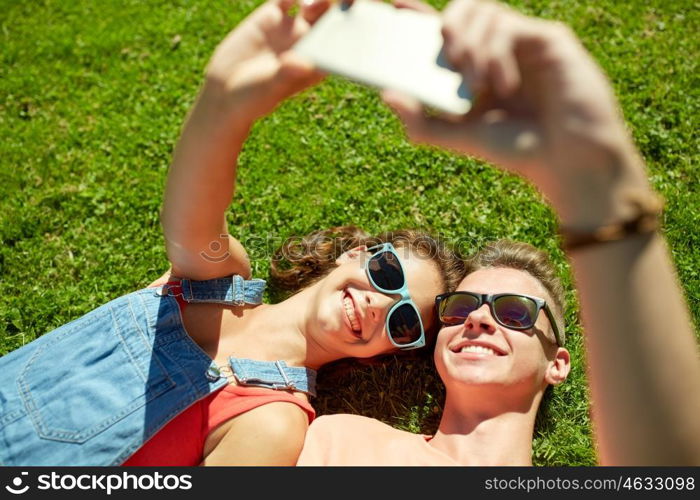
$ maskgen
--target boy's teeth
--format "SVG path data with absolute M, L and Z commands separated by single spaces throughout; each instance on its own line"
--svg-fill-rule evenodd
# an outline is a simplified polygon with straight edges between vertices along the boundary
M 492 355 L 496 355 L 496 352 L 492 349 L 484 346 L 478 345 L 469 345 L 462 347 L 461 352 L 468 352 L 488 354 Z
M 360 331 L 360 325 L 355 315 L 354 306 L 352 300 L 348 297 L 344 297 L 343 301 L 346 314 L 350 322 L 351 326 L 354 331 Z

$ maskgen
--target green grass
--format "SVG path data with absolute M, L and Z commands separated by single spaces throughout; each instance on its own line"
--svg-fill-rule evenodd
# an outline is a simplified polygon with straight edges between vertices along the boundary
M 146 285 L 167 268 L 158 217 L 165 177 L 179 128 L 200 84 L 204 66 L 217 42 L 260 1 L 114 1 L 0 0 L 0 227 L 0 355 L 10 351 L 113 298 Z M 403 227 L 428 228 L 467 252 L 488 240 L 504 237 L 527 241 L 552 253 L 564 279 L 570 284 L 569 268 L 556 242 L 554 215 L 530 185 L 480 162 L 410 145 L 403 137 L 400 125 L 372 90 L 331 77 L 326 83 L 291 100 L 256 125 L 240 159 L 238 193 L 229 215 L 230 228 L 248 247 L 257 277 L 267 277 L 270 253 L 284 238 L 335 225 L 355 223 L 372 232 Z M 570 23 L 610 76 L 637 144 L 646 160 L 653 184 L 668 200 L 664 228 L 696 325 L 700 324 L 700 233 L 697 228 L 700 199 L 698 152 L 698 8 L 692 1 L 595 2 L 540 0 L 513 2 L 522 11 Z M 414 361 L 391 364 L 325 380 L 316 404 L 320 413 L 343 411 L 364 413 L 411 431 L 432 432 L 442 404 L 442 389 L 429 364 Z M 544 465 L 591 465 L 596 461 L 589 415 L 584 356 L 574 293 L 569 294 L 570 345 L 574 359 L 571 379 L 555 391 L 534 444 L 535 462 Z

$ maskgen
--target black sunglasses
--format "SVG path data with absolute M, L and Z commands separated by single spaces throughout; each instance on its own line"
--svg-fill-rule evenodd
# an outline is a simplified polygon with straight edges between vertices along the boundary
M 410 297 L 404 271 L 400 262 L 397 252 L 391 243 L 386 243 L 367 249 L 373 254 L 366 262 L 365 268 L 370 282 L 378 291 L 388 294 L 397 294 L 402 297 L 392 306 L 387 315 L 386 322 L 386 328 L 390 340 L 393 345 L 404 350 L 419 348 L 425 346 L 425 334 L 420 314 L 417 307 Z
M 515 330 L 526 330 L 533 327 L 537 319 L 540 310 L 544 310 L 552 326 L 558 345 L 563 347 L 564 341 L 553 315 L 549 307 L 544 299 L 521 294 L 510 293 L 494 294 L 480 294 L 464 291 L 456 291 L 436 296 L 436 304 L 439 319 L 443 325 L 449 326 L 464 323 L 469 315 L 485 303 L 489 305 L 491 314 L 495 321 L 505 327 Z

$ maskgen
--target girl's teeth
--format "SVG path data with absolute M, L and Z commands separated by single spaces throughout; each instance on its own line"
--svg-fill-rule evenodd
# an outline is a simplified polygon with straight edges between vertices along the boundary
M 461 352 L 467 352 L 487 354 L 492 355 L 496 355 L 496 352 L 492 349 L 484 346 L 478 345 L 469 345 L 462 347 Z
M 344 297 L 343 301 L 346 314 L 350 322 L 351 326 L 354 331 L 360 331 L 360 325 L 356 317 L 352 300 L 348 297 Z

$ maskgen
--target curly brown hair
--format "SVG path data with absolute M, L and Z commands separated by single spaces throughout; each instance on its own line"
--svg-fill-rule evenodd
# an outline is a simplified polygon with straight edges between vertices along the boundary
M 363 245 L 369 247 L 385 243 L 392 243 L 396 249 L 406 248 L 416 255 L 431 259 L 439 271 L 445 291 L 453 291 L 462 279 L 465 272 L 464 261 L 458 252 L 442 241 L 423 231 L 408 229 L 385 232 L 374 236 L 355 226 L 349 225 L 315 231 L 303 237 L 288 239 L 273 255 L 270 274 L 272 288 L 277 292 L 281 292 L 281 298 L 285 298 L 313 284 L 325 276 L 337 266 L 336 259 L 346 251 Z M 429 349 L 434 343 L 439 325 L 435 324 L 426 331 L 426 345 Z

